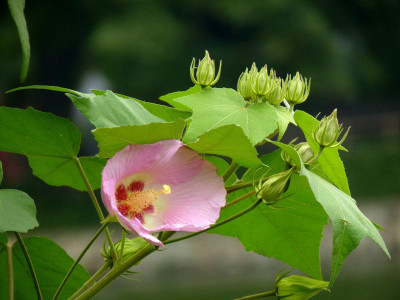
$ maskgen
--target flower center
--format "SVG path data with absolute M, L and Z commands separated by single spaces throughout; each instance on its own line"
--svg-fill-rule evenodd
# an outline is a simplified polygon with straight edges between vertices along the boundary
M 163 189 L 156 191 L 152 189 L 146 190 L 144 192 L 144 183 L 140 181 L 132 181 L 130 185 L 127 187 L 122 183 L 118 185 L 115 192 L 118 208 L 122 215 L 131 219 L 135 217 L 139 219 L 143 223 L 143 213 L 147 212 L 151 212 L 154 210 L 153 203 L 157 200 L 159 195 L 164 194 L 166 195 L 171 193 L 171 188 L 167 185 L 163 185 Z

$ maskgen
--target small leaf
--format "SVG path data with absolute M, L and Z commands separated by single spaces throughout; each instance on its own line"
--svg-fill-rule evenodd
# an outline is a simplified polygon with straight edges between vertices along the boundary
M 16 24 L 21 45 L 22 51 L 22 65 L 20 78 L 21 82 L 24 82 L 27 76 L 28 71 L 29 67 L 30 55 L 30 49 L 29 36 L 26 22 L 24 14 L 25 0 L 8 0 L 9 9 L 13 19 Z
M 12 231 L 21 232 L 26 232 L 31 229 L 39 225 L 36 219 L 36 208 L 33 200 L 26 194 L 17 190 L 7 189 L 5 190 L 0 190 L 0 232 Z
M 297 167 L 298 165 L 299 169 L 301 169 L 303 168 L 303 164 L 299 155 L 296 150 L 292 147 L 288 145 L 281 143 L 282 142 L 268 141 L 271 143 L 279 147 L 283 150 L 288 153 L 288 154 L 293 160 Z
M 344 192 L 350 195 L 350 191 L 345 171 L 344 166 L 339 156 L 338 148 L 325 148 L 322 153 L 318 160 L 319 163 L 323 171 L 334 184 L 340 189 Z M 319 121 L 310 115 L 300 110 L 296 110 L 294 117 L 298 126 L 300 127 L 304 134 L 307 140 L 314 153 L 317 153 L 319 149 L 319 146 L 313 138 L 311 134 L 313 127 L 318 126 Z
M 235 125 L 227 125 L 210 131 L 200 136 L 196 142 L 187 144 L 188 147 L 193 149 L 200 153 L 220 155 L 232 158 L 237 163 L 246 167 L 258 167 L 261 163 L 257 156 L 258 154 L 255 148 L 251 144 L 248 138 L 244 134 L 242 129 Z
M 170 104 L 178 109 L 185 110 L 190 110 L 190 108 L 180 103 L 175 101 L 175 99 L 201 92 L 202 88 L 198 85 L 196 85 L 192 87 L 185 91 L 181 91 L 170 93 L 166 95 L 159 97 L 159 99 Z
M 111 91 L 107 91 L 104 95 L 98 96 L 89 95 L 84 97 L 78 97 L 67 93 L 67 95 L 82 114 L 97 128 L 108 128 L 129 125 L 142 125 L 152 123 L 162 123 L 164 120 L 150 113 L 140 104 L 136 101 L 120 97 L 116 95 Z
M 9 93 L 17 91 L 31 89 L 48 90 L 62 92 L 67 93 L 84 96 L 85 94 L 66 88 L 56 86 L 40 85 L 29 85 L 31 86 L 20 87 L 12 89 L 6 92 L 7 93 Z
M 290 122 L 296 125 L 296 124 L 290 111 L 285 108 L 281 106 L 278 106 L 274 108 L 276 108 L 276 111 L 278 115 L 278 126 L 279 132 L 278 141 L 280 141 L 287 128 Z
M 30 166 L 33 170 L 33 174 L 41 179 L 49 185 L 58 186 L 68 186 L 81 191 L 87 191 L 87 188 L 80 174 L 74 159 L 68 158 L 49 157 L 37 156 L 28 156 Z M 80 157 L 79 159 L 91 186 L 93 190 L 100 188 L 101 184 L 101 172 L 107 161 L 98 157 Z
M 23 239 L 33 264 L 44 299 L 52 299 L 58 287 L 72 265 L 74 261 L 62 248 L 52 241 L 44 237 L 31 237 Z M 13 262 L 14 272 L 15 294 L 15 299 L 26 299 L 32 295 L 36 295 L 33 283 L 24 257 L 19 243 L 15 243 L 13 247 Z M 58 299 L 66 299 L 82 286 L 90 277 L 89 273 L 79 264 L 72 274 Z
M 220 88 L 204 89 L 200 92 L 173 100 L 188 107 L 193 111 L 192 120 L 186 133 L 184 139 L 185 143 L 195 142 L 198 137 L 213 129 L 227 125 L 236 125 L 240 127 L 253 145 L 258 143 L 271 134 L 274 133 L 277 128 L 278 117 L 275 108 L 271 105 L 267 103 L 261 103 L 248 105 L 241 95 L 232 89 Z
M 99 156 L 108 158 L 113 156 L 117 152 L 121 150 L 126 146 L 130 144 L 151 144 L 161 140 L 172 139 L 180 139 L 186 122 L 180 119 L 170 123 L 153 123 L 145 125 L 134 125 L 109 128 L 100 128 L 93 131 L 93 133 L 100 149 Z
M 372 222 L 366 217 L 362 213 L 358 208 L 354 199 L 317 175 L 310 171 L 304 168 L 302 171 L 302 175 L 306 176 L 313 192 L 318 202 L 322 205 L 329 217 L 333 225 L 333 242 L 332 265 L 330 283 L 331 287 L 335 281 L 345 259 L 359 244 L 364 237 L 368 236 L 379 245 L 389 258 L 390 256 L 385 244 L 382 238 Z

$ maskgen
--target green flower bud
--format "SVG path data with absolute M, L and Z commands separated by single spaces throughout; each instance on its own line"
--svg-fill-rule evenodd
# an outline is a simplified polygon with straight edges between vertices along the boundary
M 343 143 L 349 131 L 350 126 L 339 143 L 337 140 L 343 131 L 342 124 L 339 125 L 337 117 L 337 108 L 328 117 L 324 116 L 316 128 L 313 127 L 312 131 L 312 135 L 316 142 L 322 147 L 329 147 L 333 148 L 338 146 Z
M 251 82 L 249 73 L 247 67 L 245 71 L 245 72 L 242 73 L 239 78 L 237 86 L 237 90 L 242 96 L 247 101 L 251 99 L 252 92 L 251 89 Z
M 277 202 L 282 193 L 286 192 L 288 188 L 290 183 L 290 179 L 293 172 L 293 168 L 287 170 L 270 176 L 265 181 L 261 180 L 255 190 L 257 195 L 258 199 L 262 199 L 265 204 L 269 205 L 273 204 Z
M 309 94 L 310 90 L 311 79 L 307 80 L 306 78 L 302 79 L 304 78 L 297 72 L 294 78 L 292 80 L 291 75 L 287 75 L 286 82 L 286 95 L 285 97 L 288 102 L 293 105 L 303 103 L 307 98 Z
M 205 53 L 205 57 L 199 62 L 198 67 L 195 67 L 196 61 L 194 57 L 190 67 L 190 74 L 192 82 L 198 85 L 202 86 L 202 88 L 215 85 L 218 81 L 220 77 L 221 68 L 222 64 L 222 61 L 220 61 L 219 71 L 215 78 L 215 66 L 214 62 L 210 57 L 208 52 L 206 49 Z M 195 69 L 197 69 L 196 74 L 196 79 L 194 75 Z
M 129 239 L 125 238 L 124 246 L 123 248 L 122 261 L 123 261 L 130 257 L 145 247 L 145 246 L 149 244 L 143 239 L 139 237 L 134 239 Z M 106 261 L 107 262 L 111 262 L 113 261 L 111 253 L 110 247 L 107 249 L 103 248 L 101 252 L 102 255 Z M 121 250 L 121 241 L 120 241 L 116 243 L 115 242 L 114 247 L 115 251 L 119 257 Z
M 278 107 L 285 97 L 285 90 L 286 86 L 285 85 L 286 83 L 279 78 L 280 79 L 277 79 L 274 85 L 274 89 L 268 94 L 266 96 L 266 100 L 271 104 Z
M 260 99 L 264 97 L 270 93 L 275 87 L 276 83 L 276 77 L 272 69 L 270 70 L 270 74 L 268 74 L 268 68 L 266 64 L 258 73 L 251 77 L 251 88 L 254 95 L 257 100 L 257 102 L 260 102 Z
M 314 157 L 314 155 L 313 151 L 307 142 L 303 142 L 298 144 L 294 146 L 294 148 L 298 153 L 301 158 L 302 162 L 306 164 Z M 292 167 L 296 167 L 296 165 L 292 158 L 291 158 L 287 152 L 282 150 L 281 153 L 281 157 L 283 161 Z
M 328 291 L 329 282 L 317 280 L 302 276 L 297 275 L 293 275 L 282 279 L 277 282 L 276 287 L 277 290 L 276 295 L 277 299 L 294 300 L 305 300 L 309 299 L 323 290 Z

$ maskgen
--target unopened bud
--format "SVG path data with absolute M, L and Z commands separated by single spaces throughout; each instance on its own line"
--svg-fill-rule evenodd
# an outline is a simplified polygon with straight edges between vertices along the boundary
M 286 95 L 285 97 L 288 102 L 293 105 L 299 104 L 305 102 L 308 97 L 310 90 L 311 79 L 307 80 L 308 79 L 304 78 L 297 72 L 294 78 L 291 78 L 291 75 L 288 75 L 286 79 Z
M 325 115 L 319 123 L 317 127 L 312 129 L 312 135 L 316 142 L 322 147 L 329 147 L 333 148 L 338 146 L 343 143 L 349 131 L 350 127 L 343 136 L 341 141 L 337 143 L 337 140 L 343 131 L 342 124 L 339 125 L 337 117 L 337 110 L 335 109 L 327 118 Z
M 148 244 L 145 240 L 139 237 L 140 238 L 130 239 L 125 238 L 122 257 L 122 261 L 123 261 L 130 257 L 134 254 L 141 250 L 143 248 Z M 111 251 L 110 247 L 107 249 L 103 248 L 101 252 L 102 255 L 107 262 L 113 262 Z M 122 243 L 120 241 L 114 244 L 115 253 L 116 252 L 118 256 L 119 255 L 120 255 Z
M 294 148 L 298 153 L 303 163 L 306 164 L 314 157 L 314 155 L 313 151 L 307 142 L 303 142 L 298 144 L 294 146 Z M 296 164 L 287 152 L 282 150 L 281 155 L 282 160 L 292 167 L 296 167 Z
M 210 57 L 208 52 L 206 49 L 205 53 L 205 57 L 199 62 L 198 67 L 195 67 L 196 61 L 194 57 L 190 67 L 190 74 L 192 82 L 203 87 L 213 86 L 219 81 L 220 76 L 222 61 L 220 61 L 219 70 L 217 76 L 215 76 L 216 72 L 215 71 L 215 65 L 214 61 Z M 195 76 L 195 69 L 197 69 L 196 74 L 196 79 Z
M 276 203 L 282 193 L 286 192 L 288 188 L 290 183 L 290 179 L 294 169 L 288 169 L 288 170 L 272 175 L 265 180 L 266 181 L 261 180 L 259 184 L 256 188 L 256 194 L 258 199 L 262 199 L 264 203 L 270 205 Z
M 276 77 L 272 69 L 271 69 L 269 75 L 268 72 L 268 68 L 266 64 L 258 73 L 251 77 L 251 88 L 254 95 L 258 102 L 260 102 L 259 99 L 261 99 L 267 95 L 275 88 L 276 82 Z
M 247 101 L 251 99 L 252 92 L 251 89 L 251 81 L 249 73 L 247 67 L 245 71 L 245 72 L 242 73 L 238 79 L 237 90 L 242 96 Z
M 276 284 L 276 295 L 277 299 L 293 300 L 308 299 L 315 295 L 324 290 L 328 290 L 329 282 L 325 281 L 322 281 L 302 276 L 297 275 L 293 275 L 279 280 Z
M 274 89 L 268 94 L 266 96 L 266 100 L 271 104 L 278 107 L 285 97 L 285 82 L 281 79 L 279 78 L 278 80 L 277 78 L 274 87 Z

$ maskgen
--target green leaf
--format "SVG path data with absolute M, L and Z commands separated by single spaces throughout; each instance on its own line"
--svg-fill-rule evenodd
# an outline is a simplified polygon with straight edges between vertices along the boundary
M 25 0 L 8 0 L 9 9 L 13 19 L 16 24 L 21 45 L 22 51 L 22 65 L 20 78 L 21 82 L 25 81 L 28 71 L 29 67 L 30 55 L 30 49 L 29 36 L 26 22 L 24 14 Z
M 288 145 L 281 143 L 282 142 L 268 141 L 271 143 L 279 147 L 283 150 L 288 153 L 288 154 L 293 160 L 297 167 L 298 165 L 299 169 L 301 169 L 303 168 L 303 164 L 299 155 L 296 150 L 292 147 Z
M 1 183 L 3 178 L 3 174 L 2 163 L 0 160 L 0 185 Z
M 194 94 L 198 93 L 202 91 L 202 88 L 198 85 L 196 85 L 192 87 L 185 91 L 181 91 L 170 93 L 166 95 L 160 97 L 159 99 L 170 104 L 178 109 L 185 110 L 190 110 L 190 108 L 176 101 L 175 100 L 175 99 Z
M 261 163 L 257 156 L 258 154 L 256 150 L 252 145 L 249 140 L 244 134 L 242 129 L 235 125 L 227 125 L 207 132 L 198 138 L 198 140 L 193 143 L 188 143 L 187 146 L 201 153 L 220 155 L 232 158 L 237 163 L 246 167 L 258 167 Z
M 315 199 L 306 179 L 294 174 L 288 191 L 283 195 L 282 199 L 273 207 L 261 204 L 252 211 L 227 224 L 212 230 L 210 232 L 238 238 L 244 246 L 247 251 L 253 251 L 262 255 L 275 258 L 301 270 L 312 277 L 322 279 L 321 274 L 319 252 L 320 242 L 322 238 L 323 228 L 327 223 L 327 216 L 319 203 Z M 223 220 L 247 208 L 256 200 L 254 196 L 222 210 L 220 220 Z M 271 174 L 279 172 L 283 166 L 279 151 L 275 151 L 274 153 L 261 157 L 262 162 L 271 167 Z M 227 201 L 230 202 L 251 189 L 228 194 Z M 245 182 L 252 179 L 252 174 L 248 173 L 247 178 L 241 178 Z
M 93 131 L 95 138 L 98 142 L 99 150 L 100 148 L 99 157 L 111 157 L 126 146 L 130 144 L 151 144 L 161 140 L 172 139 L 180 139 L 186 122 L 180 119 L 170 123 L 155 123 L 144 125 L 137 125 L 125 126 L 110 128 L 100 128 Z
M 295 300 L 305 300 L 310 298 L 322 291 L 328 289 L 329 282 L 317 280 L 302 276 L 297 275 L 293 275 L 282 279 L 278 282 L 277 287 L 277 295 L 276 293 L 278 299 Z
M 7 244 L 8 242 L 7 233 L 0 233 L 0 279 L 1 277 L 0 284 L 0 299 L 9 299 L 9 289 L 8 271 L 7 250 Z
M 231 89 L 221 88 L 204 89 L 200 92 L 177 99 L 174 101 L 188 107 L 193 111 L 192 120 L 184 138 L 185 143 L 194 142 L 200 136 L 213 129 L 227 125 L 239 125 L 249 140 L 254 145 L 261 141 L 266 137 L 274 132 L 277 128 L 278 117 L 275 108 L 271 105 L 266 103 L 252 104 L 248 106 L 246 102 L 239 93 Z
M 8 189 L 0 190 L 0 232 L 14 231 L 19 232 L 26 232 L 31 229 L 39 225 L 36 219 L 36 208 L 33 200 L 26 194 L 20 191 L 16 190 Z
M 76 160 L 69 158 L 50 157 L 36 156 L 28 156 L 30 166 L 33 170 L 33 174 L 41 179 L 50 185 L 57 186 L 68 186 L 81 191 L 87 191 L 87 188 L 77 167 Z M 80 157 L 79 159 L 91 186 L 94 190 L 100 188 L 101 184 L 101 172 L 106 163 L 106 160 L 98 157 Z
M 58 287 L 72 265 L 74 261 L 62 248 L 52 241 L 44 237 L 32 237 L 23 239 L 33 264 L 44 299 L 52 299 Z M 19 243 L 15 243 L 13 247 L 13 262 L 14 272 L 15 294 L 15 299 L 28 299 L 29 296 L 36 295 L 32 279 L 29 272 L 27 264 Z M 72 274 L 58 299 L 66 299 L 70 296 L 87 281 L 90 277 L 89 273 L 79 264 Z
M 338 148 L 325 148 L 322 153 L 318 161 L 323 171 L 334 184 L 340 189 L 347 194 L 350 195 L 350 191 L 346 175 L 344 166 L 341 160 L 338 152 Z M 297 124 L 301 129 L 306 137 L 307 141 L 314 152 L 317 153 L 319 149 L 319 146 L 313 138 L 311 134 L 313 127 L 318 126 L 319 122 L 315 118 L 308 114 L 300 110 L 296 110 L 294 117 Z
M 98 96 L 88 95 L 84 97 L 78 97 L 67 93 L 67 95 L 82 114 L 97 128 L 108 128 L 129 125 L 142 125 L 152 123 L 162 123 L 164 120 L 150 113 L 140 104 L 136 101 L 120 97 L 116 95 L 111 91 L 107 91 L 104 95 Z
M 17 91 L 31 89 L 48 90 L 61 92 L 73 94 L 78 95 L 85 96 L 85 94 L 83 93 L 66 88 L 56 86 L 42 85 L 29 85 L 31 86 L 20 87 L 12 89 L 6 92 L 7 93 L 9 93 Z
M 156 116 L 162 119 L 167 122 L 172 122 L 178 119 L 186 119 L 190 117 L 191 113 L 162 105 L 157 104 L 140 100 L 127 96 L 115 93 L 119 97 L 121 97 L 126 99 L 130 99 L 137 102 L 143 106 L 147 111 Z M 95 90 L 90 90 L 96 95 L 104 95 L 107 91 Z
M 287 128 L 289 124 L 290 123 L 294 123 L 292 124 L 296 125 L 296 123 L 290 111 L 289 111 L 285 108 L 281 106 L 277 106 L 276 109 L 276 111 L 278 115 L 278 126 L 279 132 L 278 141 L 280 141 Z
M 332 286 L 337 277 L 343 263 L 346 258 L 359 244 L 364 237 L 368 236 L 379 245 L 389 258 L 390 256 L 386 246 L 374 224 L 366 217 L 362 213 L 358 208 L 354 199 L 317 175 L 310 171 L 304 168 L 302 171 L 302 175 L 306 176 L 313 192 L 318 202 L 322 205 L 329 217 L 333 225 L 333 242 L 332 265 L 330 284 Z

